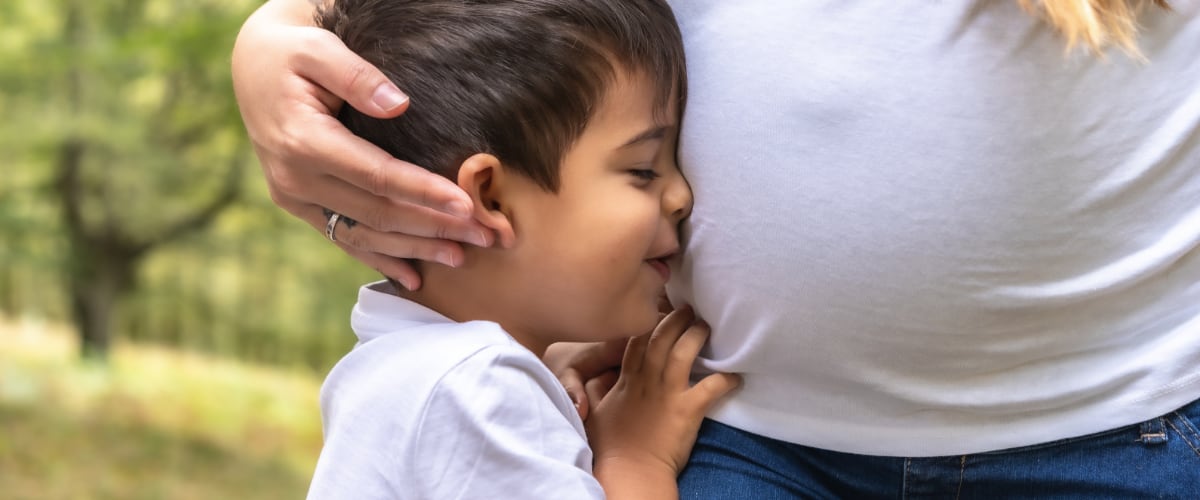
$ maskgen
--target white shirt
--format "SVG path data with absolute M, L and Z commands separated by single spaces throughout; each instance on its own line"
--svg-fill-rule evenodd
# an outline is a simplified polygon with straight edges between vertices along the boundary
M 592 457 L 580 418 L 561 384 L 536 356 L 515 341 L 496 324 L 489 322 L 456 323 L 427 308 L 385 292 L 386 282 L 362 287 L 352 317 L 352 326 L 360 341 L 333 369 L 322 386 L 321 403 L 325 441 L 308 495 L 310 499 L 489 499 L 501 498 L 554 499 L 603 499 L 605 494 L 591 474 Z
M 845 452 L 905 456 L 950 455 L 1027 445 L 1102 431 L 1161 415 L 1200 397 L 1200 0 L 1172 0 L 1173 14 L 1149 8 L 1141 20 L 1145 64 L 1114 51 L 1105 58 L 1064 51 L 1065 41 L 1011 0 L 893 1 L 680 0 L 672 3 L 681 24 L 688 58 L 689 92 L 680 145 L 680 163 L 696 195 L 682 267 L 670 289 L 675 303 L 691 303 L 714 330 L 701 364 L 707 369 L 743 373 L 745 385 L 713 415 L 722 422 L 778 439 Z

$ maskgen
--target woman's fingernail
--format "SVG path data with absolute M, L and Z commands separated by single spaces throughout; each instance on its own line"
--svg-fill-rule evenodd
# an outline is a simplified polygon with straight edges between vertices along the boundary
M 470 205 L 460 200 L 456 200 L 446 203 L 444 212 L 461 217 L 470 217 L 472 214 Z
M 479 247 L 484 247 L 488 246 L 488 241 L 487 243 L 486 237 L 483 232 L 472 232 L 468 234 L 466 239 L 468 243 L 472 244 Z
M 391 111 L 404 104 L 408 100 L 407 96 L 391 83 L 383 83 L 377 87 L 372 97 L 372 102 L 384 111 Z
M 436 261 L 450 267 L 458 267 L 455 261 L 454 257 L 452 253 L 448 251 L 440 251 L 436 254 L 435 259 Z

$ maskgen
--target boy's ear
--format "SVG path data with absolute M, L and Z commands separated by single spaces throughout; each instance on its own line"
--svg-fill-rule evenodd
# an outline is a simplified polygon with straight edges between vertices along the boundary
M 478 153 L 464 160 L 458 171 L 458 185 L 471 197 L 474 207 L 473 216 L 479 223 L 495 231 L 498 241 L 502 248 L 512 248 L 516 239 L 511 218 L 511 209 L 504 198 L 507 186 L 505 178 L 506 174 L 498 158 L 490 154 Z

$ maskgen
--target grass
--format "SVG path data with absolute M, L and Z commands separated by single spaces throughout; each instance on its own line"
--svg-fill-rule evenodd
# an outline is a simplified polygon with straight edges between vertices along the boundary
M 159 348 L 121 344 L 115 345 L 108 365 L 81 363 L 72 334 L 59 326 L 0 318 L 0 492 L 9 499 L 287 499 L 303 498 L 321 443 L 318 402 L 319 378 L 309 373 L 281 370 Z

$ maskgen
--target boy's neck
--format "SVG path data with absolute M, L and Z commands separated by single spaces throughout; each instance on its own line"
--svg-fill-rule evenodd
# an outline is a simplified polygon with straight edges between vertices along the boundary
M 553 340 L 545 338 L 517 323 L 518 314 L 503 305 L 506 301 L 501 299 L 505 292 L 502 288 L 504 281 L 490 271 L 489 263 L 479 255 L 468 255 L 463 266 L 456 268 L 430 263 L 422 263 L 420 270 L 422 277 L 422 287 L 414 292 L 401 287 L 395 289 L 395 294 L 431 309 L 456 322 L 462 323 L 472 321 L 490 321 L 498 324 L 519 343 L 540 358 Z

